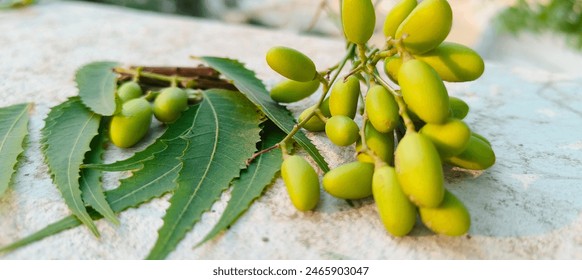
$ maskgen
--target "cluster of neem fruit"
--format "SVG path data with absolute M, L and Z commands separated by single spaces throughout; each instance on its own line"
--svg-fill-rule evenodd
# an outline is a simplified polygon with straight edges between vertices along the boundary
M 133 80 L 124 82 L 117 88 L 117 97 L 123 104 L 120 112 L 111 118 L 110 127 L 110 139 L 113 144 L 121 148 L 127 148 L 133 146 L 141 140 L 147 133 L 151 124 L 153 115 L 159 121 L 165 123 L 174 123 L 188 107 L 189 99 L 189 95 L 186 90 L 175 86 L 164 88 L 159 91 L 153 91 L 144 95 L 143 89 L 137 81 Z M 153 98 L 153 104 L 149 103 Z
M 460 44 L 444 42 L 452 26 L 452 10 L 447 0 L 401 0 L 387 15 L 384 25 L 386 44 L 382 49 L 370 47 L 367 43 L 373 34 L 375 26 L 375 12 L 371 0 L 342 0 L 341 15 L 344 34 L 351 46 L 346 57 L 352 60 L 352 70 L 332 85 L 325 79 L 326 71 L 318 72 L 312 60 L 297 50 L 285 47 L 274 47 L 266 55 L 267 62 L 271 68 L 289 80 L 277 84 L 271 91 L 272 100 L 283 103 L 295 102 L 312 95 L 323 83 L 323 94 L 318 102 L 301 113 L 298 119 L 299 126 L 310 131 L 324 131 L 331 142 L 339 146 L 356 145 L 356 161 L 342 165 L 326 173 L 322 178 L 323 189 L 333 196 L 343 199 L 360 199 L 373 195 L 380 217 L 388 232 L 395 236 L 404 236 L 412 230 L 418 215 L 424 224 L 435 233 L 455 236 L 467 233 L 470 226 L 470 214 L 461 201 L 444 187 L 443 162 L 466 169 L 483 170 L 492 166 L 496 159 L 489 140 L 471 130 L 463 120 L 470 108 L 462 99 L 449 96 L 443 81 L 454 82 L 472 81 L 480 77 L 484 70 L 483 60 L 476 52 Z M 283 146 L 284 159 L 281 172 L 291 200 L 298 210 L 307 211 L 315 208 L 319 200 L 319 179 L 313 167 L 301 156 L 288 154 Z M 360 125 L 354 121 L 360 96 L 363 100 L 362 121 Z M 384 60 L 384 72 L 393 82 L 392 86 L 379 74 L 377 64 Z M 365 96 L 360 88 L 361 84 L 368 86 Z

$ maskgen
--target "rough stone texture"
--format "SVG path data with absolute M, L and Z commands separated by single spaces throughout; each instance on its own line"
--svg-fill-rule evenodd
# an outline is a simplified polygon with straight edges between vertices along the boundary
M 472 128 L 490 139 L 497 153 L 497 165 L 484 172 L 446 171 L 446 186 L 464 201 L 472 214 L 470 236 L 455 238 L 434 235 L 419 223 L 409 237 L 393 238 L 385 232 L 378 218 L 372 199 L 357 201 L 353 207 L 324 193 L 320 204 L 314 212 L 300 213 L 292 207 L 280 178 L 268 190 L 230 230 L 197 249 L 192 248 L 218 220 L 229 196 L 227 191 L 168 258 L 175 259 L 527 259 L 582 258 L 582 194 L 580 168 L 582 164 L 582 133 L 579 128 L 582 115 L 582 101 L 579 97 L 581 77 L 556 74 L 530 68 L 517 68 L 488 64 L 485 75 L 476 82 L 449 85 L 450 94 L 464 99 L 472 106 L 467 121 Z M 51 182 L 39 150 L 39 132 L 49 108 L 77 93 L 73 79 L 76 67 L 95 60 L 115 60 L 127 64 L 162 65 L 195 65 L 188 55 L 216 55 L 240 58 L 270 85 L 280 79 L 264 63 L 264 53 L 273 45 L 285 45 L 301 49 L 320 66 L 333 65 L 341 56 L 343 44 L 337 41 L 191 19 L 138 12 L 106 6 L 66 2 L 34 6 L 27 9 L 0 13 L 0 107 L 22 102 L 36 102 L 31 114 L 30 143 L 17 173 L 15 183 L 0 200 L 0 246 L 24 237 L 69 214 L 57 189 Z M 155 240 L 168 202 L 166 197 L 120 214 L 121 226 L 116 227 L 104 221 L 97 222 L 102 238 L 95 239 L 86 228 L 78 227 L 6 255 L 0 259 L 137 259 L 145 257 Z M 334 147 L 320 134 L 309 134 L 333 167 L 350 160 L 353 150 Z M 146 143 L 132 150 L 108 149 L 107 161 L 117 160 L 145 147 Z M 123 174 L 108 174 L 104 181 L 107 189 L 115 188 Z M 316 98 L 312 98 L 289 107 L 296 115 Z

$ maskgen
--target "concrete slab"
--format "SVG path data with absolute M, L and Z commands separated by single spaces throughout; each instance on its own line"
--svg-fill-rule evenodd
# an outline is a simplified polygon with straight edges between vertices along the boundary
M 419 223 L 409 237 L 393 238 L 384 231 L 371 199 L 359 201 L 353 207 L 322 192 L 322 200 L 316 211 L 308 213 L 297 212 L 289 201 L 280 178 L 267 191 L 230 230 L 196 250 L 191 249 L 217 221 L 229 197 L 228 191 L 168 258 L 175 259 L 543 259 L 582 258 L 582 176 L 579 171 L 582 164 L 582 101 L 579 97 L 582 80 L 580 76 L 554 73 L 532 68 L 518 68 L 489 63 L 484 76 L 476 82 L 449 85 L 450 94 L 464 99 L 472 106 L 467 121 L 472 128 L 490 139 L 497 153 L 497 165 L 482 173 L 470 173 L 457 170 L 447 171 L 446 186 L 464 201 L 473 216 L 470 237 L 453 238 L 433 235 Z M 321 68 L 333 64 L 341 57 L 343 45 L 340 41 L 294 35 L 284 32 L 236 26 L 181 17 L 167 16 L 83 3 L 59 2 L 0 13 L 0 107 L 22 102 L 37 103 L 31 118 L 30 143 L 16 177 L 16 182 L 0 201 L 0 245 L 4 245 L 30 234 L 70 213 L 56 188 L 52 185 L 39 150 L 39 132 L 50 107 L 75 94 L 74 73 L 79 66 L 95 60 L 115 60 L 127 64 L 160 65 L 195 65 L 188 55 L 215 55 L 239 58 L 271 85 L 281 79 L 264 63 L 264 54 L 273 45 L 285 45 L 300 49 L 312 57 Z M 80 227 L 46 239 L 0 258 L 5 259 L 139 259 L 145 257 L 155 241 L 168 201 L 168 196 L 120 214 L 121 226 L 115 227 L 103 220 L 96 223 L 102 234 L 101 240 L 94 238 L 87 229 Z M 353 150 L 333 147 L 322 134 L 308 134 L 332 165 L 336 166 L 351 159 Z M 123 158 L 144 147 L 145 143 L 136 149 L 123 151 L 111 147 L 106 156 L 108 162 Z M 105 188 L 115 188 L 119 178 L 128 174 L 112 174 L 105 177 Z M 297 115 L 313 98 L 288 107 Z

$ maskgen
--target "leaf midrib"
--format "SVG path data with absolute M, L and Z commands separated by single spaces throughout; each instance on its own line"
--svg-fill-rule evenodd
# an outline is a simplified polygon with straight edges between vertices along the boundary
M 3 137 L 2 142 L 0 145 L 0 155 L 2 151 L 10 133 L 15 127 L 16 125 L 24 115 L 28 106 L 25 106 L 21 113 L 19 115 L 11 125 L 7 132 L 5 136 Z

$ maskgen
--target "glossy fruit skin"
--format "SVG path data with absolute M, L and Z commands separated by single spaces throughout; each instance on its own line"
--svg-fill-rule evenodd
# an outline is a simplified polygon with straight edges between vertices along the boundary
M 286 47 L 278 46 L 279 47 L 274 47 L 269 50 L 266 55 L 266 60 L 269 66 L 275 71 L 288 79 L 300 82 L 306 82 L 314 80 L 317 74 L 315 65 L 311 59 L 302 53 L 294 49 Z
M 374 197 L 379 215 L 387 231 L 394 236 L 398 237 L 407 235 L 411 231 L 415 224 L 416 220 L 416 207 L 410 201 L 400 188 L 394 168 L 386 165 L 376 169 L 373 176 L 372 188 Z
M 368 91 L 365 100 L 365 105 L 370 123 L 380 132 L 385 133 L 392 131 L 398 125 L 400 116 L 398 112 L 399 108 L 393 96 L 382 85 L 373 85 Z
M 405 33 L 407 36 L 403 41 L 404 46 L 411 54 L 421 54 L 431 50 L 441 44 L 448 35 L 452 26 L 452 11 L 449 3 L 445 0 L 424 0 L 416 6 L 408 16 L 397 29 L 395 37 L 400 39 Z
M 466 102 L 461 99 L 456 97 L 450 96 L 449 98 L 449 102 L 451 117 L 462 120 L 466 117 L 469 111 L 469 106 Z
M 386 74 L 390 79 L 394 83 L 398 84 L 398 74 L 403 62 L 401 57 L 397 55 L 395 56 L 389 57 L 384 60 L 384 70 Z
M 323 187 L 328 193 L 335 197 L 345 199 L 360 199 L 372 195 L 372 178 L 374 170 L 374 166 L 373 164 L 356 161 L 342 165 L 334 169 L 325 174 L 322 181 Z
M 444 81 L 453 82 L 463 82 L 476 80 L 478 78 L 484 73 L 484 62 L 480 55 L 470 48 L 460 44 L 449 42 L 444 42 L 434 49 L 420 55 L 417 55 L 416 58 L 430 64 Z
M 301 211 L 308 211 L 314 209 L 317 205 L 320 196 L 318 176 L 312 166 L 301 156 L 294 155 L 286 158 L 283 162 L 281 168 L 281 174 L 286 186 L 290 198 L 294 206 Z
M 309 131 L 313 132 L 317 132 L 324 131 L 325 129 L 325 122 L 323 122 L 320 118 L 315 115 L 313 115 L 303 126 L 303 128 Z M 311 111 L 315 109 L 315 105 L 313 106 L 308 108 L 303 111 L 300 115 L 298 119 L 299 123 L 303 121 L 311 112 Z
M 133 81 L 129 81 L 124 83 L 120 86 L 119 87 L 117 91 L 117 94 L 122 103 L 124 103 L 132 99 L 138 98 L 142 96 L 143 92 L 140 86 L 137 82 Z
M 360 87 L 359 80 L 353 76 L 349 76 L 345 82 L 340 78 L 333 86 L 331 90 L 329 104 L 330 111 L 332 116 L 342 115 L 347 117 L 354 118 L 357 110 L 357 105 L 360 92 Z
M 398 77 L 402 95 L 409 109 L 422 120 L 428 123 L 443 123 L 449 116 L 449 99 L 448 94 L 443 82 L 435 71 L 426 63 L 422 61 L 414 59 L 404 62 L 400 69 Z
M 316 92 L 320 84 L 318 80 L 314 80 L 307 82 L 299 82 L 292 80 L 286 80 L 279 83 L 272 88 L 270 92 L 270 97 L 275 101 L 283 103 L 290 103 L 299 101 L 311 95 Z
M 365 128 L 364 133 L 365 133 L 366 143 L 367 147 L 371 150 L 384 162 L 390 165 L 393 165 L 394 157 L 394 136 L 392 132 L 386 133 L 382 133 L 376 130 L 372 125 L 368 123 Z M 374 159 L 366 154 L 362 153 L 357 155 L 358 161 L 362 162 L 375 163 Z M 358 140 L 356 146 L 356 151 L 360 151 L 361 147 L 361 140 Z
M 153 112 L 150 103 L 144 99 L 140 98 L 130 100 L 123 104 L 121 112 L 113 116 L 111 120 L 109 132 L 110 134 L 110 139 L 113 144 L 121 148 L 128 148 L 133 146 L 143 138 L 147 133 L 151 124 Z
M 407 17 L 417 5 L 417 0 L 402 0 L 395 5 L 394 5 L 387 15 L 383 27 L 383 32 L 386 37 L 390 37 L 395 38 L 396 31 L 400 25 Z
M 341 17 L 344 33 L 348 41 L 358 44 L 365 44 L 370 39 L 374 32 L 375 24 L 375 14 L 374 7 L 371 0 L 343 0 L 341 8 Z
M 485 137 L 482 135 L 475 132 L 472 132 L 472 136 L 473 136 L 484 142 L 488 145 L 491 146 L 491 144 L 489 140 Z
M 320 110 L 324 116 L 329 118 L 331 115 L 329 103 L 329 97 L 326 97 L 320 106 Z
M 479 138 L 474 135 L 471 135 L 469 142 L 465 150 L 461 153 L 455 156 L 446 159 L 446 162 L 455 166 L 460 167 L 465 169 L 476 170 L 484 170 L 495 164 L 496 158 L 495 154 L 491 146 L 486 142 Z
M 467 147 L 471 135 L 471 131 L 467 124 L 460 120 L 453 118 L 449 118 L 444 124 L 426 124 L 419 132 L 428 138 L 434 144 L 442 159 L 457 155 L 464 151 Z
M 156 98 L 153 104 L 153 111 L 156 118 L 160 121 L 166 123 L 170 123 L 174 122 L 181 116 L 182 112 L 188 108 L 188 96 L 186 92 L 182 89 L 177 87 L 164 88 Z
M 413 132 L 407 132 L 398 145 L 395 154 L 395 166 L 399 183 L 403 191 L 413 203 L 420 207 L 436 207 L 441 203 L 444 193 L 444 180 L 440 157 L 436 149 L 430 140 L 425 136 L 419 133 Z
M 356 142 L 359 136 L 359 129 L 357 125 L 351 118 L 344 116 L 333 116 L 326 121 L 325 128 L 326 134 L 332 143 L 338 146 L 348 146 Z
M 442 204 L 434 208 L 419 208 L 419 211 L 422 222 L 432 231 L 436 233 L 451 236 L 458 236 L 466 234 L 470 228 L 471 222 L 470 214 L 462 202 L 450 192 L 446 190 Z

